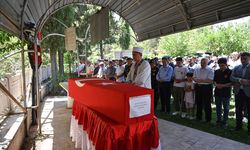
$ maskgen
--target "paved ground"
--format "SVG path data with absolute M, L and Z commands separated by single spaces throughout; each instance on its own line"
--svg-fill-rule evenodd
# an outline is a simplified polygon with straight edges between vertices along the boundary
M 47 97 L 43 103 L 40 103 L 43 105 L 42 109 L 43 109 L 41 117 L 42 129 L 42 135 L 34 134 L 37 129 L 37 127 L 36 126 L 31 129 L 30 138 L 25 140 L 26 141 L 23 146 L 22 150 L 75 150 L 74 145 L 74 144 L 69 136 L 70 130 L 70 123 L 71 109 L 67 109 L 66 106 L 67 97 L 63 97 L 57 96 L 59 97 Z
M 43 104 L 42 123 L 42 135 L 36 136 L 31 134 L 31 138 L 27 140 L 23 147 L 23 150 L 53 150 L 75 150 L 74 145 L 69 136 L 70 124 L 71 109 L 66 109 L 66 97 L 48 97 Z M 159 119 L 159 123 L 160 137 L 161 142 L 162 150 L 250 150 L 250 145 L 248 145 L 227 139 L 220 137 L 207 133 L 194 129 L 180 125 L 174 123 Z
M 159 120 L 159 126 L 162 149 L 165 150 L 248 150 L 250 149 L 250 145 L 248 145 L 238 142 L 224 138 L 211 134 L 194 129 L 187 127 L 174 123 L 160 119 Z

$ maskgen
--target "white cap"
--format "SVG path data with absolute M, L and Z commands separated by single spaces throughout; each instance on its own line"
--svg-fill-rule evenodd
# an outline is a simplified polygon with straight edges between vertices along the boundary
M 143 52 L 143 48 L 139 47 L 133 47 L 133 51 L 132 49 L 133 52 L 137 52 L 142 54 Z
M 105 63 L 101 62 L 100 61 L 99 65 L 103 65 Z

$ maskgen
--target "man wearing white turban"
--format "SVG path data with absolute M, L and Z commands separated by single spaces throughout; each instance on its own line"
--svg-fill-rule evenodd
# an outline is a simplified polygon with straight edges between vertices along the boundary
M 134 84 L 138 86 L 147 88 L 151 88 L 151 68 L 149 62 L 146 61 L 142 59 L 143 48 L 138 47 L 134 47 L 132 53 L 134 62 L 131 67 L 130 71 L 127 76 L 126 81 Z

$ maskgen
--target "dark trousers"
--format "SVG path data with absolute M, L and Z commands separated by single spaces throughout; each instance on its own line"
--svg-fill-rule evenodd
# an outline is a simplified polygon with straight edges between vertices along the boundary
M 154 83 L 153 85 L 152 83 L 152 89 L 154 89 L 154 110 L 158 109 L 157 108 L 158 103 L 159 99 L 159 89 L 158 84 Z
M 248 119 L 248 131 L 250 131 L 250 114 L 249 116 L 250 112 L 250 97 L 246 96 L 243 90 L 240 90 L 238 94 L 236 95 L 235 96 L 235 104 L 236 108 L 235 106 L 236 112 L 236 127 L 238 128 L 242 128 L 243 111 L 245 106 L 247 107 Z
M 229 109 L 230 97 L 215 96 L 216 109 L 217 117 L 217 122 L 221 122 L 222 121 L 223 124 L 227 124 Z M 223 107 L 223 120 L 221 120 L 222 115 L 222 105 Z
M 212 112 L 211 106 L 212 92 L 212 85 L 200 85 L 196 84 L 195 87 L 195 99 L 197 106 L 197 112 L 196 114 L 197 120 L 202 120 L 202 112 L 204 108 L 205 114 L 205 120 L 208 122 L 212 121 L 211 120 L 211 116 L 212 116 L 211 112 Z
M 159 82 L 160 100 L 161 98 L 161 111 L 165 112 L 170 113 L 170 106 L 171 90 L 171 83 L 169 82 Z

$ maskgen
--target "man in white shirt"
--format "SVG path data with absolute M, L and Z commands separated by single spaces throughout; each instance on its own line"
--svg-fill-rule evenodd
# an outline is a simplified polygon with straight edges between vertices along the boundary
M 146 61 L 142 59 L 143 48 L 138 47 L 134 47 L 132 52 L 134 63 L 132 65 L 130 69 L 130 72 L 128 73 L 126 81 L 134 84 L 138 86 L 147 88 L 151 88 L 151 68 L 149 62 Z
M 124 76 L 124 72 L 125 66 L 123 64 L 123 60 L 120 59 L 118 62 L 118 65 L 116 69 L 116 81 L 119 82 L 124 82 L 125 80 Z
M 185 78 L 188 71 L 188 68 L 183 65 L 183 61 L 182 57 L 177 57 L 176 60 L 176 67 L 174 69 L 174 76 L 173 93 L 172 92 L 174 100 L 173 102 L 174 106 L 176 112 L 173 113 L 173 115 L 175 115 L 179 113 L 180 110 L 182 112 L 181 116 L 184 117 L 185 117 L 185 111 L 184 94 Z
M 241 65 L 241 63 L 240 54 L 237 52 L 233 52 L 230 56 L 229 63 L 228 61 L 229 69 L 234 69 L 235 66 Z
M 105 78 L 105 69 L 104 64 L 105 63 L 101 62 L 99 64 L 99 69 L 97 74 L 97 78 Z
M 206 58 L 202 58 L 201 61 L 201 66 L 196 68 L 194 71 L 194 81 L 196 82 L 195 89 L 195 98 L 197 106 L 197 110 L 196 119 L 198 120 L 202 120 L 202 111 L 204 107 L 205 113 L 205 118 L 206 122 L 210 122 L 211 121 L 212 113 L 211 104 L 213 88 L 212 83 L 213 83 L 214 75 L 214 71 L 206 65 L 208 65 L 208 59 Z

